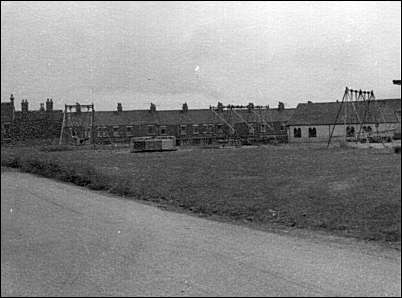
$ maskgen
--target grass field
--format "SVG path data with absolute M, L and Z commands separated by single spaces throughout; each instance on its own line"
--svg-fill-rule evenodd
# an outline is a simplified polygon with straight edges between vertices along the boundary
M 23 170 L 97 189 L 107 190 L 133 198 L 167 203 L 199 213 L 216 215 L 263 224 L 274 223 L 300 228 L 321 229 L 364 239 L 394 241 L 401 241 L 401 155 L 388 151 L 333 148 L 329 150 L 317 147 L 283 145 L 214 150 L 202 149 L 152 153 L 128 153 L 128 150 L 69 150 L 65 151 L 51 150 L 42 151 L 31 148 L 2 148 L 2 165 L 19 167 Z

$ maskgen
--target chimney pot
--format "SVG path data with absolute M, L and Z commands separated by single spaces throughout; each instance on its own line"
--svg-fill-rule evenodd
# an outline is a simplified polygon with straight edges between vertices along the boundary
M 218 101 L 217 108 L 218 112 L 223 112 L 223 108 L 224 109 L 223 103 L 219 102 Z
M 188 106 L 186 102 L 182 105 L 182 112 L 187 112 L 188 110 Z

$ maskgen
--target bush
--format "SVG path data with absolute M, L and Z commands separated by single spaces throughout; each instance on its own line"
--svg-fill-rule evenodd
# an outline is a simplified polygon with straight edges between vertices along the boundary
M 21 167 L 22 170 L 26 172 L 37 174 L 42 174 L 44 169 L 45 169 L 44 165 L 40 160 L 32 159 L 26 159 L 28 160 L 23 160 Z
M 54 178 L 65 182 L 69 182 L 81 186 L 87 186 L 94 190 L 106 190 L 119 195 L 127 195 L 131 193 L 131 184 L 129 180 L 123 177 L 110 175 L 101 173 L 89 165 L 85 164 L 67 163 L 57 160 L 50 160 L 39 157 L 10 157 L 6 159 L 2 159 L 2 165 L 4 166 L 16 168 L 21 168 L 22 171 L 39 175 L 50 178 Z
M 1 161 L 1 165 L 6 167 L 15 168 L 20 168 L 21 166 L 21 161 L 19 157 L 13 157 L 6 159 L 2 159 Z

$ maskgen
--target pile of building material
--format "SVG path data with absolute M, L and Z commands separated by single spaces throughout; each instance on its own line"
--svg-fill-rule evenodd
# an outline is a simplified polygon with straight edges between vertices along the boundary
M 163 151 L 172 151 L 177 150 L 176 143 L 176 138 L 173 136 L 160 136 L 156 137 L 136 137 L 131 139 L 130 144 L 130 152 L 142 152 Z

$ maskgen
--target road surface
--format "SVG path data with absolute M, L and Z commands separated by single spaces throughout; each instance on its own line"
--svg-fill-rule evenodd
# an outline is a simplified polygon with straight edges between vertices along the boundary
M 401 296 L 401 251 L 387 249 L 370 253 L 360 245 L 354 246 L 328 241 L 312 241 L 307 238 L 294 237 L 250 229 L 246 227 L 208 220 L 180 213 L 165 211 L 155 207 L 35 176 L 7 170 L 1 173 L 1 296 L 26 296 Z

